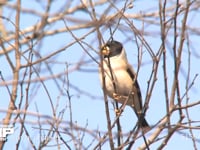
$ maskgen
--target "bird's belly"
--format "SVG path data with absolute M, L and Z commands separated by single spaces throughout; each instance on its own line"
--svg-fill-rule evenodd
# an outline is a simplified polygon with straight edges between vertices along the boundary
M 114 80 L 113 81 L 109 75 L 106 75 L 105 79 L 106 89 L 108 95 L 112 98 L 114 98 L 113 95 L 117 94 L 118 96 L 122 96 L 121 97 L 118 101 L 121 103 L 123 103 L 125 98 L 127 98 L 131 92 L 133 87 L 132 79 L 130 77 L 126 71 L 117 71 L 113 76 Z

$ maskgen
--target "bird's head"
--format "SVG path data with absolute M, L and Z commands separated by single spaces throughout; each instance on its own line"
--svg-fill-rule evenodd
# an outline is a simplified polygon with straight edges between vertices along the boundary
M 101 49 L 101 55 L 104 57 L 102 58 L 111 57 L 109 58 L 120 55 L 123 49 L 123 47 L 121 43 L 117 41 L 110 41 L 106 43 Z

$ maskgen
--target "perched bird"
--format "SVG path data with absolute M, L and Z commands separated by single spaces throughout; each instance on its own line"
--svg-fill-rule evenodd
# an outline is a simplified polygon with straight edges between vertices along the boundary
M 136 75 L 133 69 L 128 62 L 125 50 L 120 42 L 112 40 L 112 41 L 107 42 L 102 48 L 100 52 L 102 56 L 103 66 L 100 66 L 99 70 L 100 78 L 101 83 L 104 88 L 107 95 L 116 101 L 123 104 L 126 102 L 126 105 L 128 105 L 132 107 L 139 120 L 139 127 L 145 130 L 150 128 L 142 112 L 142 98 L 140 88 L 138 83 L 136 79 Z M 104 79 L 102 77 L 102 71 L 104 71 L 103 75 Z M 103 83 L 103 80 L 105 80 L 105 83 Z

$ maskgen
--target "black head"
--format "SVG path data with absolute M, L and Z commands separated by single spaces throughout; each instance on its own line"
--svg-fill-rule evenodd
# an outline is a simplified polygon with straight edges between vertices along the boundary
M 103 46 L 101 50 L 101 53 L 105 59 L 107 57 L 112 57 L 118 55 L 122 52 L 123 47 L 121 43 L 117 41 L 110 41 L 108 42 Z

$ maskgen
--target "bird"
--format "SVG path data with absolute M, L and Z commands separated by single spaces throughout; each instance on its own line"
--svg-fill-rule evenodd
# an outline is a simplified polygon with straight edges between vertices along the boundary
M 129 63 L 126 54 L 125 50 L 123 46 L 120 42 L 114 40 L 110 40 L 112 41 L 109 41 L 101 48 L 100 53 L 102 62 L 99 66 L 99 73 L 101 85 L 104 90 L 105 88 L 105 92 L 109 97 L 122 104 L 126 103 L 126 105 L 130 106 L 134 111 L 138 119 L 138 123 L 140 129 L 141 128 L 145 131 L 149 131 L 150 127 L 143 114 L 142 108 L 142 97 L 139 85 L 136 78 L 136 74 L 132 67 Z

